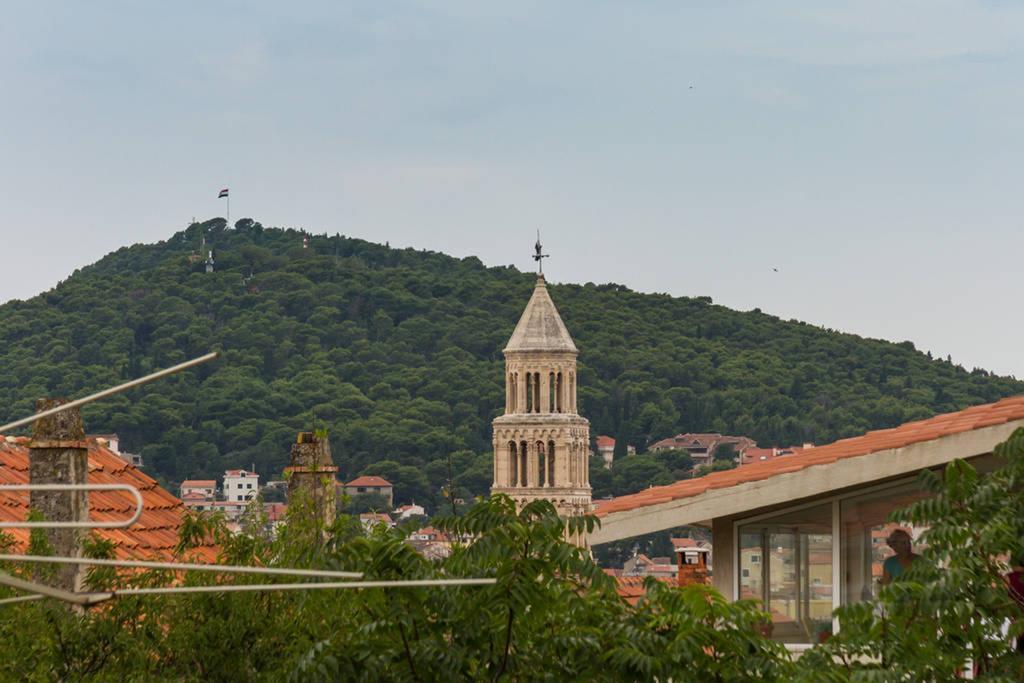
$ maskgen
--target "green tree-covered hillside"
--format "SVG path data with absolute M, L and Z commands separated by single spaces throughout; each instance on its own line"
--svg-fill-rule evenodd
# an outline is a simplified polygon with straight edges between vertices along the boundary
M 340 477 L 379 473 L 397 483 L 396 499 L 434 502 L 451 466 L 461 495 L 485 494 L 491 481 L 490 423 L 504 400 L 501 351 L 530 295 L 535 277 L 511 267 L 485 268 L 478 259 L 383 246 L 356 239 L 312 235 L 306 250 L 301 232 L 266 228 L 246 218 L 230 229 L 219 219 L 191 226 L 163 243 L 126 247 L 81 270 L 44 295 L 0 306 L 0 381 L 5 397 L 0 418 L 30 414 L 34 398 L 46 395 L 76 396 L 212 350 L 224 352 L 216 363 L 91 406 L 84 412 L 90 432 L 119 432 L 124 449 L 144 454 L 148 469 L 172 483 L 187 477 L 219 475 L 226 468 L 254 464 L 263 476 L 280 473 L 296 430 L 328 427 Z M 823 442 L 1022 392 L 1023 383 L 931 359 L 910 345 L 866 339 L 754 312 L 737 312 L 711 303 L 710 299 L 636 293 L 620 285 L 552 285 L 551 293 L 580 349 L 580 411 L 592 421 L 592 435 L 610 434 L 639 447 L 683 430 L 750 435 L 763 445 Z M 645 481 L 606 477 L 618 489 L 642 487 L 669 468 L 632 467 Z M 203 233 L 216 258 L 216 271 L 208 275 L 196 253 Z

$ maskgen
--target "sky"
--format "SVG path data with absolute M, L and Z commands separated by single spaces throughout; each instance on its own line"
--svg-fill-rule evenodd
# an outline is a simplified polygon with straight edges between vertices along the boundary
M 231 189 L 231 217 L 434 250 L 528 270 L 537 229 L 550 256 L 544 268 L 555 282 L 618 282 L 640 291 L 711 297 L 718 303 L 915 346 L 964 365 L 1024 377 L 1020 307 L 1024 136 L 1024 3 L 942 0 L 573 2 L 150 2 L 6 2 L 0 8 L 0 224 L 4 241 L 0 301 L 34 296 L 122 245 L 165 239 L 191 222 L 225 214 L 220 188 Z

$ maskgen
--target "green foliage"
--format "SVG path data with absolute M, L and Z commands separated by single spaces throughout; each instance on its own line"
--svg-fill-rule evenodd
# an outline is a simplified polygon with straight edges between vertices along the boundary
M 385 497 L 379 494 L 373 493 L 364 493 L 352 496 L 346 500 L 343 509 L 349 514 L 357 514 L 370 512 L 391 513 L 391 507 Z
M 100 678 L 110 680 L 425 680 L 707 680 L 787 680 L 794 667 L 779 645 L 758 635 L 767 616 L 748 602 L 731 604 L 709 587 L 674 588 L 651 583 L 649 598 L 633 608 L 618 597 L 612 579 L 590 560 L 588 553 L 564 539 L 595 527 L 595 518 L 560 519 L 550 502 L 538 501 L 517 512 L 510 498 L 498 496 L 472 507 L 464 516 L 436 519 L 435 524 L 454 538 L 473 541 L 455 545 L 450 558 L 429 562 L 403 541 L 400 532 L 377 529 L 365 536 L 352 518 L 341 516 L 325 536 L 292 512 L 277 538 L 228 533 L 220 522 L 208 520 L 181 543 L 183 555 L 198 538 L 215 537 L 222 545 L 223 562 L 270 566 L 315 567 L 363 572 L 366 579 L 421 579 L 455 577 L 493 577 L 495 586 L 381 589 L 124 597 L 80 614 L 48 601 L 7 605 L 0 623 L 0 678 L 26 680 Z M 125 585 L 160 585 L 172 579 L 166 572 L 126 572 L 118 576 L 107 574 L 93 587 L 110 589 Z M 195 572 L 184 574 L 185 585 L 270 581 L 262 577 L 217 576 Z
M 452 453 L 465 454 L 466 468 L 454 467 L 456 489 L 465 500 L 488 492 L 492 421 L 504 397 L 501 350 L 530 295 L 534 277 L 508 267 L 486 268 L 475 258 L 455 259 L 438 253 L 391 248 L 341 236 L 311 236 L 309 249 L 301 249 L 301 232 L 266 228 L 245 218 L 231 231 L 219 219 L 193 225 L 162 243 L 126 247 L 81 270 L 39 297 L 0 305 L 0 420 L 29 414 L 37 396 L 78 396 L 212 350 L 221 350 L 224 360 L 86 407 L 84 416 L 91 432 L 119 432 L 123 449 L 145 455 L 148 469 L 168 484 L 190 477 L 215 477 L 228 468 L 255 465 L 259 472 L 280 472 L 296 431 L 327 428 L 340 477 L 348 480 L 384 460 L 420 470 L 427 480 L 411 483 L 418 502 L 438 510 Z M 707 299 L 640 294 L 619 285 L 551 285 L 554 298 L 580 349 L 580 411 L 592 421 L 592 433 L 617 436 L 617 469 L 630 443 L 642 454 L 650 441 L 682 431 L 717 431 L 750 436 L 767 445 L 828 441 L 1021 392 L 1022 383 L 932 360 L 910 347 L 847 335 L 754 312 L 734 312 Z M 204 233 L 217 258 L 217 271 L 209 275 L 188 259 Z M 677 478 L 686 467 L 663 463 L 669 476 Z M 631 482 L 632 491 L 654 480 Z

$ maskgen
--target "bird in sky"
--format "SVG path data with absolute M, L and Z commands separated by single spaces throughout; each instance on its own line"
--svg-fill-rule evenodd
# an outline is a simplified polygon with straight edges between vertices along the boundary
M 778 272 L 779 272 L 778 268 L 774 266 L 772 270 L 777 273 Z

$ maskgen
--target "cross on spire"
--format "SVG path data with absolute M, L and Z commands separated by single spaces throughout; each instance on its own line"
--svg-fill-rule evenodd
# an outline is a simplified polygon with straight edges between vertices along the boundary
M 538 263 L 538 275 L 543 275 L 542 259 L 549 257 L 551 255 L 543 253 L 543 248 L 540 241 L 539 230 L 537 232 L 537 240 L 535 246 L 535 253 L 532 258 Z

